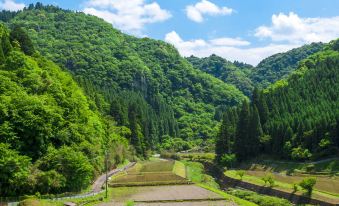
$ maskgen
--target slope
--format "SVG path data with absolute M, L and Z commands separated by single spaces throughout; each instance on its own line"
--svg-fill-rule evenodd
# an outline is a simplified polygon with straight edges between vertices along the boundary
M 132 116 L 128 114 L 135 110 L 137 123 L 135 128 L 141 127 L 141 132 L 135 132 L 135 140 L 141 139 L 141 145 L 144 141 L 144 150 L 159 143 L 168 135 L 181 137 L 186 139 L 203 138 L 213 138 L 216 122 L 213 118 L 215 105 L 236 105 L 246 97 L 233 86 L 225 83 L 192 67 L 186 60 L 182 58 L 174 47 L 161 41 L 145 38 L 141 39 L 126 35 L 115 29 L 109 24 L 98 18 L 81 13 L 63 10 L 52 6 L 43 6 L 39 4 L 23 11 L 10 20 L 10 24 L 18 24 L 25 28 L 41 53 L 54 61 L 62 67 L 70 71 L 85 89 L 88 96 L 92 96 L 100 110 L 109 114 L 109 107 L 119 99 L 122 110 L 122 114 L 129 120 L 121 124 L 130 127 L 134 126 L 130 122 Z M 144 105 L 140 108 L 133 109 L 134 105 Z
M 43 193 L 70 191 L 77 191 L 87 187 L 95 176 L 103 171 L 104 148 L 114 149 L 113 141 L 121 146 L 121 152 L 110 153 L 123 161 L 127 145 L 126 139 L 118 135 L 112 136 L 105 136 L 109 125 L 113 125 L 112 121 L 106 120 L 95 110 L 91 109 L 91 103 L 86 97 L 83 92 L 69 74 L 63 71 L 52 62 L 35 52 L 32 44 L 27 35 L 17 26 L 11 32 L 0 23 L 0 165 L 0 196 L 6 196 L 26 194 L 32 194 L 36 191 Z
M 300 62 L 298 68 L 285 79 L 280 80 L 273 84 L 263 91 L 255 89 L 252 95 L 251 104 L 245 101 L 240 109 L 229 110 L 225 113 L 216 144 L 217 159 L 226 164 L 231 164 L 235 157 L 231 154 L 235 152 L 237 160 L 241 161 L 249 159 L 261 154 L 267 154 L 279 158 L 298 160 L 318 159 L 324 157 L 334 155 L 338 155 L 339 149 L 339 84 L 338 80 L 339 76 L 339 40 L 334 40 L 328 44 L 324 45 L 324 49 L 308 57 Z
M 192 56 L 187 58 L 187 59 L 194 67 L 214 76 L 215 77 L 227 83 L 234 85 L 247 96 L 251 95 L 253 88 L 253 83 L 249 77 L 253 69 L 253 66 L 247 64 L 236 62 L 233 63 L 223 58 L 213 54 L 213 55 L 204 58 L 200 58 Z
M 249 77 L 252 80 L 253 84 L 260 88 L 265 88 L 271 84 L 283 78 L 285 78 L 298 67 L 298 63 L 302 60 L 315 53 L 323 49 L 324 43 L 311 43 L 313 44 L 306 45 L 283 53 L 279 53 L 271 56 L 261 61 L 253 70 L 253 71 Z

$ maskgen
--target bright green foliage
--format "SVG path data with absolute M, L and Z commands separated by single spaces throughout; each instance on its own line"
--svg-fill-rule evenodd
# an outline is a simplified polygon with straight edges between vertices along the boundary
M 185 139 L 206 138 L 214 137 L 217 121 L 213 119 L 216 105 L 235 105 L 242 101 L 245 97 L 238 89 L 192 67 L 178 52 L 174 47 L 161 41 L 157 41 L 146 38 L 141 39 L 123 34 L 104 21 L 96 17 L 60 9 L 55 7 L 38 5 L 20 12 L 10 20 L 10 24 L 16 24 L 22 26 L 27 31 L 38 51 L 72 73 L 75 78 L 80 84 L 98 109 L 117 118 L 118 124 L 126 126 L 133 125 L 125 122 L 130 105 L 137 103 L 140 109 L 136 110 L 136 117 L 143 136 L 141 144 L 148 150 L 161 141 L 163 135 L 168 135 L 172 137 L 180 137 Z M 113 99 L 118 99 L 120 106 L 116 103 Z
M 70 147 L 63 146 L 59 149 L 50 148 L 47 153 L 37 164 L 39 169 L 49 171 L 49 176 L 53 178 L 58 178 L 55 180 L 59 182 L 58 187 L 62 182 L 63 176 L 66 180 L 66 187 L 61 189 L 65 191 L 75 190 L 81 191 L 81 189 L 85 189 L 91 181 L 93 177 L 94 168 L 90 163 L 89 159 L 80 151 L 76 151 Z M 60 174 L 58 177 L 55 173 L 56 170 Z
M 120 163 L 125 157 L 123 148 L 127 146 L 122 136 L 126 136 L 121 128 L 114 136 L 106 134 L 117 128 L 111 120 L 104 120 L 91 105 L 92 103 L 87 98 L 68 73 L 64 72 L 52 62 L 37 54 L 28 57 L 19 49 L 26 48 L 15 39 L 11 42 L 9 32 L 4 26 L 0 25 L 1 52 L 0 71 L 0 142 L 2 150 L 0 159 L 5 162 L 0 165 L 1 173 L 1 186 L 0 195 L 4 196 L 34 193 L 38 190 L 42 193 L 73 191 L 79 190 L 88 186 L 94 177 L 103 171 L 103 142 L 108 149 L 119 148 L 114 145 L 121 145 L 119 150 L 115 150 L 112 156 L 114 163 Z M 107 124 L 112 124 L 108 129 Z
M 241 181 L 244 175 L 245 175 L 245 171 L 243 170 L 237 170 L 236 175 L 240 177 Z
M 191 149 L 191 147 L 192 147 L 190 143 L 180 138 L 170 138 L 168 135 L 167 137 L 164 137 L 163 143 L 160 145 L 160 149 L 170 151 L 176 152 L 185 151 Z
M 249 79 L 249 75 L 254 68 L 250 65 L 242 63 L 236 61 L 233 63 L 222 58 L 214 54 L 210 56 L 205 58 L 198 58 L 193 56 L 186 58 L 194 67 L 199 69 L 218 78 L 227 83 L 234 85 L 247 96 L 251 94 L 253 89 L 253 85 L 251 79 Z
M 229 167 L 233 167 L 233 166 L 236 162 L 237 161 L 236 156 L 235 154 L 223 154 L 221 158 L 220 163 L 222 166 Z
M 300 186 L 301 187 L 306 190 L 308 195 L 311 195 L 313 190 L 314 185 L 315 187 L 316 182 L 316 178 L 310 177 L 308 178 L 303 179 L 299 184 Z
M 262 179 L 263 180 L 265 184 L 264 183 L 265 187 L 267 183 L 268 183 L 270 187 L 273 187 L 275 182 L 273 176 L 268 174 L 269 175 L 265 175 Z
M 29 169 L 31 165 L 30 158 L 26 156 L 21 155 L 16 151 L 10 148 L 9 144 L 0 143 L 0 185 L 1 191 L 0 189 L 0 194 L 14 195 L 23 191 L 27 191 L 28 186 Z
M 315 53 L 322 50 L 325 44 L 319 43 L 311 43 L 313 44 L 303 46 L 289 51 L 284 53 L 275 54 L 263 60 L 253 69 L 250 75 L 250 79 L 252 80 L 253 84 L 261 88 L 265 88 L 271 84 L 283 78 L 286 78 L 292 72 L 298 68 L 298 63 L 302 60 Z

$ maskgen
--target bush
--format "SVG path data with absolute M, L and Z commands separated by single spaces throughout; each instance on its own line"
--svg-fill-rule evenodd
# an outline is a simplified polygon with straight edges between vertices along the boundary
M 299 184 L 295 183 L 292 185 L 293 193 L 296 193 L 297 192 L 299 188 L 298 189 L 298 185 Z
M 237 160 L 236 159 L 236 155 L 234 154 L 224 154 L 221 158 L 220 162 L 222 166 L 227 167 L 232 167 Z
M 305 191 L 306 189 L 307 195 L 311 196 L 313 191 L 313 187 L 315 186 L 316 182 L 316 178 L 312 177 L 307 178 L 303 179 L 299 184 L 301 188 L 302 187 Z
M 245 176 L 245 171 L 241 170 L 237 170 L 239 171 L 236 171 L 236 175 L 238 175 L 242 181 L 244 174 Z
M 274 183 L 275 183 L 274 179 L 272 175 L 267 175 L 261 179 L 263 180 L 265 184 L 264 183 L 265 187 L 268 182 L 270 187 L 274 187 Z

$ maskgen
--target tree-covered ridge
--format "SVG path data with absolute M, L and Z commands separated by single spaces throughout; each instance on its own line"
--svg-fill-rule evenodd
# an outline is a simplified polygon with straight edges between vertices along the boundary
M 95 110 L 91 109 L 91 103 L 69 74 L 63 71 L 53 63 L 34 51 L 27 35 L 23 30 L 16 28 L 10 31 L 0 24 L 0 171 L 0 196 L 7 196 L 33 193 L 37 191 L 42 193 L 70 191 L 74 191 L 86 188 L 94 177 L 103 171 L 103 163 L 104 149 L 111 150 L 119 145 L 127 149 L 127 140 L 117 134 L 112 135 L 110 131 L 115 128 L 113 120 L 106 120 Z M 115 156 L 118 163 L 124 158 L 124 152 L 110 154 Z M 32 56 L 26 55 L 27 50 Z
M 218 78 L 227 83 L 234 85 L 247 96 L 250 96 L 254 87 L 252 82 L 249 77 L 251 73 L 254 68 L 250 65 L 238 62 L 233 63 L 223 58 L 213 54 L 213 55 L 204 58 L 200 58 L 192 56 L 187 58 L 187 59 L 194 67 L 199 69 Z
M 324 50 L 316 53 L 301 61 L 297 69 L 286 79 L 278 81 L 262 92 L 257 89 L 254 90 L 251 103 L 244 102 L 241 108 L 228 110 L 224 115 L 223 120 L 217 140 L 216 151 L 219 162 L 226 164 L 235 160 L 233 154 L 235 153 L 238 160 L 245 160 L 253 157 L 259 154 L 269 154 L 278 157 L 296 160 L 315 159 L 326 156 L 339 154 L 339 81 L 339 39 L 325 45 Z
M 10 24 L 18 24 L 27 30 L 37 49 L 44 55 L 70 71 L 85 89 L 88 96 L 92 96 L 100 110 L 108 114 L 112 103 L 116 103 L 113 99 L 124 100 L 119 103 L 122 110 L 123 116 L 127 116 L 131 106 L 136 104 L 128 98 L 138 96 L 145 100 L 143 106 L 136 110 L 138 126 L 142 126 L 143 139 L 153 140 L 154 138 L 158 139 L 155 143 L 160 142 L 163 135 L 177 136 L 188 139 L 213 137 L 213 129 L 217 123 L 214 119 L 214 105 L 235 105 L 243 100 L 245 96 L 233 86 L 225 83 L 192 67 L 189 63 L 178 54 L 174 47 L 161 41 L 157 41 L 146 38 L 140 39 L 123 34 L 99 18 L 79 13 L 46 7 L 38 8 L 36 6 L 19 13 L 10 20 Z M 141 142 L 147 147 L 148 142 Z M 130 127 L 128 120 L 125 125 Z
M 313 43 L 311 44 L 302 46 L 283 53 L 279 53 L 271 56 L 261 61 L 253 70 L 249 77 L 252 81 L 254 85 L 260 88 L 265 88 L 271 84 L 281 79 L 288 77 L 289 74 L 298 68 L 298 63 L 302 60 L 315 53 L 323 49 L 324 43 Z

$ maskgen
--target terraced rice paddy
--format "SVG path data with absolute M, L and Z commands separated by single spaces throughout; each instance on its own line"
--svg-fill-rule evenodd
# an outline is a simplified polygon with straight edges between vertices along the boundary
M 173 161 L 153 161 L 141 164 L 139 163 L 134 167 L 130 169 L 123 173 L 117 175 L 113 177 L 109 185 L 113 187 L 122 186 L 126 186 L 149 185 L 155 185 L 178 184 L 186 184 L 190 183 L 185 179 L 185 166 L 179 162 Z
M 150 161 L 136 164 L 134 167 L 113 177 L 110 183 L 112 193 L 111 194 L 113 201 L 114 202 L 98 204 L 101 206 L 107 206 L 112 205 L 121 206 L 126 205 L 126 201 L 133 201 L 134 205 L 141 206 L 149 205 L 150 206 L 231 206 L 235 206 L 236 204 L 226 200 L 222 195 L 192 184 L 186 179 L 186 168 L 183 163 L 175 161 L 166 161 L 158 160 L 156 161 Z

